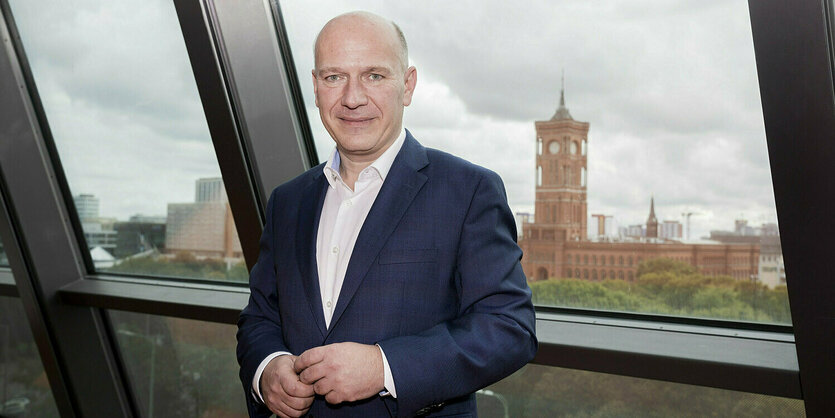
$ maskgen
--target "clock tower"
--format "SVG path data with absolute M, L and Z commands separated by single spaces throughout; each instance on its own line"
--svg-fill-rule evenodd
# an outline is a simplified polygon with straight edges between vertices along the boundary
M 560 241 L 584 241 L 587 237 L 587 147 L 589 123 L 574 120 L 565 104 L 564 86 L 561 90 L 559 106 L 552 118 L 546 121 L 536 121 L 536 170 L 535 225 L 554 230 L 554 239 Z

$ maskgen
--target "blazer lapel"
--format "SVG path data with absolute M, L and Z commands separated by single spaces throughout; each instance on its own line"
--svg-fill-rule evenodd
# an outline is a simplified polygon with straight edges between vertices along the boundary
M 316 256 L 316 241 L 321 213 L 328 184 L 320 172 L 302 191 L 302 198 L 299 210 L 296 237 L 296 258 L 301 275 L 307 301 L 320 333 L 324 337 L 327 331 L 325 324 L 319 284 L 318 270 Z
M 407 131 L 406 139 L 393 164 L 376 199 L 369 212 L 357 238 L 328 331 L 333 330 L 353 297 L 373 262 L 417 194 L 427 180 L 426 176 L 418 171 L 428 164 L 425 150 Z

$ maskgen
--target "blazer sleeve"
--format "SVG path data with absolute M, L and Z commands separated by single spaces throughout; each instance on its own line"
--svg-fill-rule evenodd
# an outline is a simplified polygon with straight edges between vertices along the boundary
M 456 318 L 439 324 L 416 335 L 402 336 L 379 342 L 387 357 L 397 389 L 398 416 L 412 416 L 421 408 L 471 393 L 511 374 L 532 359 L 536 353 L 535 318 L 530 291 L 520 264 L 522 253 L 516 242 L 515 223 L 507 203 L 504 187 L 498 175 L 485 169 L 472 196 L 461 231 L 454 279 L 459 289 L 460 309 Z
M 279 351 L 289 351 L 286 347 L 283 337 L 278 307 L 276 272 L 273 249 L 274 231 L 273 219 L 276 211 L 276 191 L 273 191 L 267 206 L 267 220 L 260 241 L 260 247 L 258 259 L 250 274 L 250 297 L 248 303 L 239 316 L 238 325 L 236 354 L 240 366 L 240 377 L 244 390 L 250 416 L 270 416 L 271 412 L 262 404 L 252 398 L 252 380 L 258 366 L 269 354 Z

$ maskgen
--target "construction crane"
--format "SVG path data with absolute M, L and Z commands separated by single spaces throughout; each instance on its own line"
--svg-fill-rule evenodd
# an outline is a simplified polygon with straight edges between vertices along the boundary
M 686 230 L 686 239 L 689 240 L 690 238 L 690 231 L 691 229 L 690 224 L 690 220 L 691 216 L 695 215 L 699 215 L 699 213 L 693 212 L 683 212 L 681 216 L 685 218 Z

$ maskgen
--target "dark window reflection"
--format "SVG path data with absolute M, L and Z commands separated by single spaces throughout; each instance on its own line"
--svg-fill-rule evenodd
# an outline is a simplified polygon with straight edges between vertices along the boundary
M 477 393 L 478 415 L 482 418 L 517 417 L 651 417 L 805 417 L 804 402 L 800 400 L 650 380 L 536 365 L 528 365 L 511 376 Z
M 19 299 L 7 297 L 0 297 L 0 417 L 56 417 L 58 413 L 45 372 L 43 367 L 21 303 Z
M 193 320 L 116 311 L 109 311 L 136 401 L 144 417 L 246 417 L 244 395 L 238 376 L 238 366 L 235 356 L 235 326 L 211 323 Z

